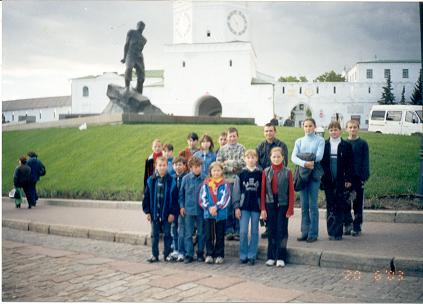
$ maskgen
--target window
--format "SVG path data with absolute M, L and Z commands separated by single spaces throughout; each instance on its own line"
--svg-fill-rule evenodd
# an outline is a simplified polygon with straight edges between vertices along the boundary
M 54 115 L 53 113 L 55 119 L 56 117 L 56 110 L 54 110 Z
M 229 66 L 232 67 L 232 60 L 229 61 Z
M 351 120 L 356 120 L 359 124 L 360 126 L 361 124 L 361 116 L 359 115 L 351 115 Z
M 83 97 L 88 97 L 89 95 L 89 88 L 86 86 L 84 86 L 83 89 Z
M 302 111 L 304 110 L 304 104 L 300 104 L 299 106 L 299 110 Z
M 400 121 L 402 116 L 402 111 L 388 111 L 387 113 L 386 120 L 389 121 Z
M 319 87 L 316 87 L 316 93 L 319 94 Z
M 334 85 L 333 92 L 335 95 L 336 93 L 336 87 Z
M 185 61 L 182 62 L 182 67 L 185 67 L 186 65 Z
M 406 122 L 415 123 L 419 123 L 419 121 L 417 115 L 413 112 L 407 111 L 406 113 L 405 120 Z
M 210 31 L 208 29 L 207 33 L 207 37 L 210 37 L 211 35 Z
M 285 94 L 285 87 L 282 87 L 282 94 Z
M 384 72 L 384 78 L 386 78 L 390 77 L 390 73 L 391 75 L 390 70 L 391 69 L 385 69 Z
M 40 109 L 39 114 L 39 119 L 43 118 L 42 117 L 42 113 Z
M 407 78 L 408 80 L 409 76 L 409 70 L 407 69 L 403 69 L 402 72 L 403 78 Z
M 368 92 L 370 95 L 371 91 L 371 87 L 368 88 Z
M 12 113 L 12 121 L 14 121 L 15 116 L 13 111 Z
M 302 94 L 302 87 L 300 87 L 299 90 L 299 94 Z
M 367 69 L 366 71 L 366 75 L 367 79 L 372 79 L 373 77 L 373 70 L 371 69 Z
M 373 111 L 371 115 L 371 120 L 384 120 L 385 118 L 385 111 Z

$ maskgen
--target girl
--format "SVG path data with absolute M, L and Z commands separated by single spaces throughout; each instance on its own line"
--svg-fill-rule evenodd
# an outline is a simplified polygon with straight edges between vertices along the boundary
M 292 216 L 294 212 L 294 189 L 292 172 L 283 165 L 283 152 L 281 147 L 276 147 L 271 150 L 270 157 L 271 165 L 264 170 L 262 174 L 261 205 L 261 212 L 260 219 L 267 220 L 268 230 L 268 240 L 267 261 L 265 265 L 272 266 L 276 263 L 276 267 L 284 267 L 287 254 L 286 250 L 288 237 L 288 218 Z
M 307 243 L 311 243 L 317 241 L 318 234 L 319 216 L 317 201 L 320 183 L 320 179 L 322 174 L 322 170 L 319 162 L 322 160 L 324 151 L 325 142 L 323 137 L 316 135 L 315 132 L 316 124 L 314 118 L 307 118 L 304 122 L 304 128 L 305 136 L 296 140 L 291 159 L 293 163 L 303 169 L 299 172 L 310 171 L 304 187 L 300 192 L 300 198 L 302 215 L 301 222 L 301 236 L 296 239 L 299 241 L 306 241 Z
M 203 162 L 202 169 L 202 175 L 207 176 L 208 176 L 209 166 L 210 168 L 211 163 L 215 161 L 216 159 L 216 155 L 213 151 L 214 145 L 212 138 L 206 134 L 204 134 L 200 140 L 200 150 L 195 153 L 194 156 L 196 156 L 200 158 Z
M 204 214 L 206 233 L 206 258 L 205 262 L 211 264 L 214 262 L 221 265 L 224 261 L 224 240 L 227 215 L 227 207 L 230 201 L 230 186 L 224 181 L 223 172 L 223 165 L 218 162 L 213 162 L 210 167 L 208 179 L 206 178 L 200 192 L 200 205 L 204 210 Z

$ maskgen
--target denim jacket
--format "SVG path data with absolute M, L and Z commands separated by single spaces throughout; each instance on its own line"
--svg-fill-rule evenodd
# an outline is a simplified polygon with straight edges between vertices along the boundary
M 180 208 L 185 208 L 187 215 L 202 215 L 203 211 L 199 204 L 199 200 L 200 190 L 202 185 L 205 178 L 202 174 L 196 176 L 191 172 L 185 176 L 182 180 L 181 186 L 179 190 L 179 202 Z

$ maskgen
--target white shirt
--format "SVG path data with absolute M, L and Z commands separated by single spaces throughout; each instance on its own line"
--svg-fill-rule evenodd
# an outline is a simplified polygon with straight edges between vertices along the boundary
M 331 150 L 330 154 L 333 155 L 337 155 L 338 147 L 341 141 L 341 138 L 339 137 L 335 139 L 331 138 L 330 139 Z

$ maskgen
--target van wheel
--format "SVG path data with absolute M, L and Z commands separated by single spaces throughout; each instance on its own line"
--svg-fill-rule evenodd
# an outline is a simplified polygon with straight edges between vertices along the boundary
M 381 131 L 377 131 L 374 133 L 381 134 L 383 133 Z

